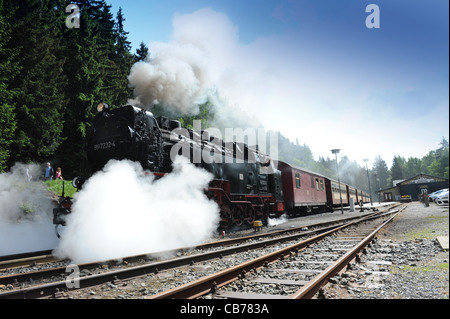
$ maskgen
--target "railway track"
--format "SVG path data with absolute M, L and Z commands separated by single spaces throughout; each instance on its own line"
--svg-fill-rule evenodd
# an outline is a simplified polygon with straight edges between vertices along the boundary
M 52 255 L 52 250 L 44 250 L 42 251 L 30 252 L 4 256 L 0 256 L 0 271 L 4 269 L 13 268 L 23 266 L 33 265 L 55 261 L 57 260 Z
M 336 228 L 260 257 L 202 278 L 184 285 L 167 290 L 149 297 L 151 299 L 171 298 L 180 299 L 193 299 L 207 295 L 211 298 L 251 299 L 292 299 L 313 298 L 320 289 L 329 279 L 350 265 L 373 239 L 378 231 L 395 217 L 399 211 L 395 210 L 390 212 L 394 215 L 380 222 L 372 219 L 379 216 L 372 215 Z M 259 286 L 277 288 L 279 293 L 273 288 L 271 293 L 265 293 L 263 287 L 255 290 L 248 288 L 255 283 Z M 273 274 L 286 273 L 290 274 L 287 279 L 274 278 Z M 344 230 L 352 225 L 358 232 L 346 235 Z M 366 221 L 370 221 L 368 228 L 361 229 L 357 224 Z M 309 247 L 325 239 L 328 239 L 315 247 Z M 314 257 L 314 259 L 306 257 L 308 255 Z M 311 265 L 319 265 L 319 267 L 311 267 Z M 307 248 L 311 251 L 306 254 Z M 322 256 L 318 260 L 317 256 Z
M 257 252 L 268 247 L 279 245 L 284 242 L 286 247 L 302 238 L 328 232 L 343 226 L 344 220 L 324 225 L 309 225 L 306 232 L 304 226 L 286 230 L 250 236 L 228 240 L 223 240 L 195 247 L 188 247 L 169 252 L 180 257 L 155 262 L 155 257 L 150 255 L 142 255 L 129 257 L 117 260 L 98 262 L 80 265 L 69 265 L 68 260 L 64 266 L 23 274 L 13 274 L 0 277 L 0 284 L 10 288 L 0 290 L 0 298 L 46 298 L 63 297 L 72 292 L 71 288 L 87 288 L 108 283 L 112 286 L 116 286 L 133 278 L 157 274 L 161 272 L 179 267 L 191 267 L 205 261 L 220 260 L 237 253 Z M 68 277 L 79 274 L 76 280 L 77 285 L 73 282 L 68 281 Z

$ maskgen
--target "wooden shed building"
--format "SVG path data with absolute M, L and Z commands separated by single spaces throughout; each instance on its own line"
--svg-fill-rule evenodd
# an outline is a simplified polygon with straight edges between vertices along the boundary
M 419 200 L 420 196 L 424 193 L 429 194 L 438 190 L 450 187 L 449 186 L 449 179 L 425 174 L 420 174 L 405 180 L 399 182 L 395 185 L 393 187 L 384 189 L 378 191 L 381 200 L 385 202 L 390 201 L 401 201 L 401 200 L 409 195 L 412 200 Z

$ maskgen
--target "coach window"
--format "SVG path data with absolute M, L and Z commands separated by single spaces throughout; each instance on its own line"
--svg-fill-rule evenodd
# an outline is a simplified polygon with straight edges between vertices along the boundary
M 317 192 L 319 189 L 319 182 L 318 178 L 315 179 L 316 188 Z
M 296 186 L 298 188 L 302 187 L 301 186 L 300 181 L 300 175 L 301 174 L 297 173 L 295 174 Z
M 324 191 L 324 185 L 323 180 L 320 180 L 320 185 L 321 191 Z

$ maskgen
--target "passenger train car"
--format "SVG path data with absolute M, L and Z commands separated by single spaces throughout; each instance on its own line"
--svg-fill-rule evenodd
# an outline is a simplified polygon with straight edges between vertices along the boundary
M 352 198 L 355 204 L 365 203 L 369 202 L 369 196 L 364 192 L 354 187 L 322 175 L 287 163 L 282 161 L 278 161 L 278 168 L 281 172 L 282 178 L 285 206 L 287 211 L 291 216 L 305 213 L 316 212 L 333 211 L 333 208 L 341 206 L 341 198 L 343 206 L 348 206 Z

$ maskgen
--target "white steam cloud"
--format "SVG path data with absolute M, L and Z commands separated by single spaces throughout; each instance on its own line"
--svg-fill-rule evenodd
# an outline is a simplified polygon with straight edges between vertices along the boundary
M 0 255 L 4 255 L 41 250 L 52 249 L 57 245 L 57 239 L 52 222 L 52 212 L 53 206 L 52 199 L 42 182 L 38 181 L 40 174 L 41 167 L 36 164 L 27 165 L 18 163 L 11 168 L 10 172 L 0 174 Z
M 288 215 L 284 214 L 278 218 L 269 218 L 268 221 L 268 226 L 271 227 L 279 225 L 287 222 L 288 220 L 287 216 Z
M 191 14 L 175 15 L 173 19 L 173 33 L 171 41 L 167 43 L 157 42 L 150 43 L 149 47 L 150 55 L 145 61 L 136 63 L 132 68 L 129 77 L 129 84 L 134 90 L 134 99 L 128 102 L 150 109 L 153 105 L 160 103 L 167 109 L 182 114 L 198 114 L 198 104 L 208 99 L 214 104 L 216 117 L 220 123 L 230 123 L 230 117 L 238 118 L 248 127 L 260 127 L 259 120 L 254 117 L 270 104 L 268 97 L 272 81 L 276 77 L 276 73 L 257 47 L 240 45 L 238 40 L 238 29 L 228 18 L 225 14 L 205 8 Z
M 121 161 L 111 160 L 102 171 L 92 176 L 74 198 L 73 210 L 67 221 L 60 244 L 54 252 L 58 257 L 67 257 L 77 263 L 118 258 L 131 255 L 155 252 L 202 243 L 212 235 L 218 226 L 219 210 L 217 204 L 206 197 L 203 191 L 213 177 L 203 169 L 197 168 L 183 157 L 177 157 L 174 163 L 174 171 L 157 181 L 151 174 L 146 175 L 139 163 L 126 160 Z
M 176 15 L 173 20 L 174 32 L 172 41 L 168 43 L 155 42 L 150 45 L 150 55 L 145 62 L 136 63 L 132 68 L 129 78 L 130 86 L 134 88 L 134 94 L 138 103 L 143 106 L 151 106 L 157 103 L 162 103 L 167 107 L 184 114 L 194 114 L 198 112 L 198 103 L 200 103 L 214 91 L 224 70 L 223 69 L 226 58 L 223 54 L 230 50 L 224 46 L 235 41 L 236 31 L 225 15 L 208 9 L 202 9 L 191 15 Z
M 133 67 L 129 79 L 129 83 L 134 89 L 134 93 L 139 105 L 150 106 L 163 102 L 167 107 L 175 109 L 183 114 L 194 114 L 198 112 L 198 108 L 197 104 L 204 95 L 209 83 L 207 80 L 209 77 L 205 63 L 201 59 L 203 52 L 197 48 L 187 45 L 178 45 L 160 44 L 158 47 L 158 55 L 151 63 L 145 62 L 136 63 Z

